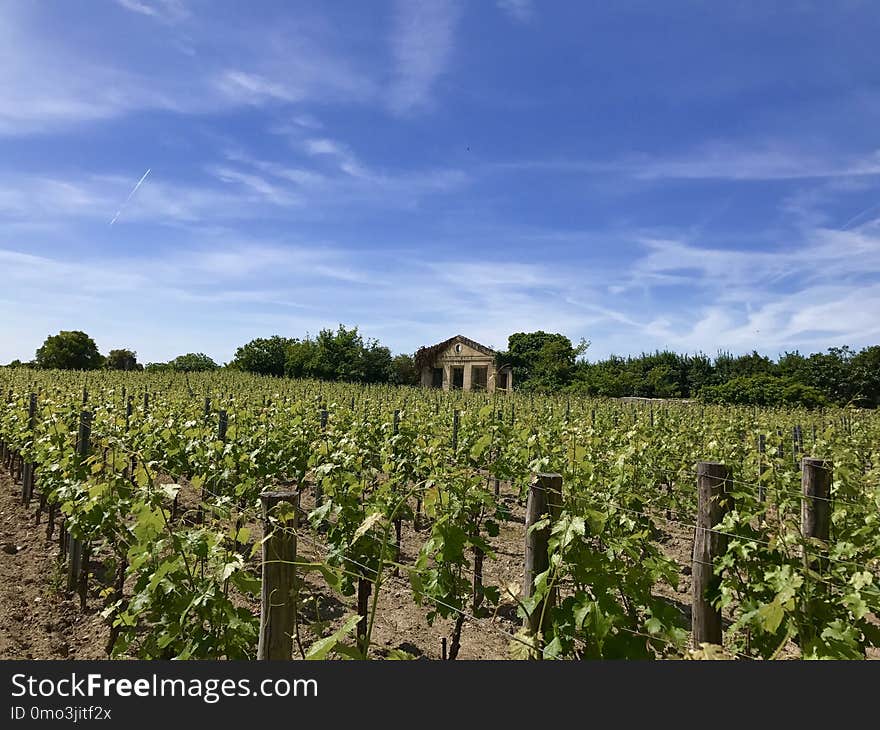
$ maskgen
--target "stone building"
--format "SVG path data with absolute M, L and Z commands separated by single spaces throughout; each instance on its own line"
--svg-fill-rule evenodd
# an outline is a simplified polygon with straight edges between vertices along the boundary
M 432 346 L 420 348 L 415 355 L 415 363 L 421 374 L 421 387 L 431 388 L 471 390 L 483 390 L 489 392 L 509 392 L 513 389 L 512 374 L 510 366 L 496 367 L 494 350 L 461 335 L 457 335 L 447 340 Z

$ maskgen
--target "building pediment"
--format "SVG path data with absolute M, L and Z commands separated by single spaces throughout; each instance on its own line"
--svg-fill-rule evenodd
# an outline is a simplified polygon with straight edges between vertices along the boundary
M 495 353 L 493 349 L 461 335 L 457 335 L 440 343 L 420 348 L 415 355 L 416 366 L 420 368 L 433 366 L 439 359 L 448 360 L 452 358 L 485 359 L 494 359 Z

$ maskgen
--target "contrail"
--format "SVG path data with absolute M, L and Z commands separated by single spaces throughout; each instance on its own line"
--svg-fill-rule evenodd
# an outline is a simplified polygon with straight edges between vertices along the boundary
M 150 173 L 152 169 L 148 168 L 148 169 L 136 184 L 128 195 L 118 211 L 110 222 L 111 227 L 115 223 L 120 216 L 122 211 L 128 203 L 129 201 Z
M 861 218 L 866 214 L 872 213 L 876 210 L 880 210 L 880 204 L 875 204 L 863 210 L 859 213 L 848 220 L 841 228 L 841 230 L 845 230 L 851 226 L 855 221 Z

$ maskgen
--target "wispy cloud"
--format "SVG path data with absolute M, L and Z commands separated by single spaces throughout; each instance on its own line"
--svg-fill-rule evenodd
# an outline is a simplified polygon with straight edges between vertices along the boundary
M 237 70 L 227 70 L 220 74 L 216 80 L 217 87 L 224 96 L 238 103 L 251 104 L 259 104 L 268 100 L 290 102 L 302 99 L 306 94 L 305 89 L 301 86 L 272 81 L 260 75 Z
M 678 156 L 634 155 L 615 160 L 548 159 L 503 162 L 492 165 L 502 169 L 541 170 L 598 175 L 617 175 L 645 181 L 671 179 L 700 181 L 713 180 L 740 181 L 799 180 L 834 178 L 880 176 L 880 150 L 861 156 L 844 156 L 799 149 L 782 143 L 728 142 L 712 142 Z
M 389 106 L 395 113 L 407 114 L 429 106 L 432 100 L 432 91 L 437 81 L 447 68 L 454 50 L 454 35 L 459 13 L 458 4 L 452 0 L 397 0 L 395 6 L 391 44 L 395 67 L 388 100 Z
M 84 45 L 57 31 L 44 7 L 30 4 L 0 4 L 0 135 L 20 136 L 50 132 L 83 123 L 117 119 L 145 110 L 158 110 L 183 115 L 215 113 L 233 108 L 291 104 L 307 101 L 331 102 L 344 105 L 361 104 L 376 99 L 377 86 L 369 71 L 356 63 L 358 57 L 334 46 L 334 33 L 321 25 L 304 22 L 274 28 L 250 17 L 239 27 L 222 26 L 208 14 L 199 15 L 197 25 L 184 4 L 175 0 L 117 0 L 120 5 L 132 13 L 176 26 L 166 35 L 135 35 L 138 53 L 122 55 L 119 44 Z M 298 109 L 293 119 L 309 120 L 309 113 Z M 218 43 L 228 52 L 219 56 L 213 50 Z M 222 59 L 235 58 L 234 66 Z
M 173 23 L 181 21 L 189 16 L 189 11 L 182 0 L 115 0 L 119 5 L 129 11 L 165 22 Z
M 533 17 L 534 9 L 532 0 L 496 0 L 497 6 L 512 19 L 520 23 L 526 23 Z

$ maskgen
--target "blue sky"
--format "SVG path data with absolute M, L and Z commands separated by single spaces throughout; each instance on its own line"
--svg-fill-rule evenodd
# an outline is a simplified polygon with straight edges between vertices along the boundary
M 199 0 L 94 0 L 84 3 L 3 0 L 0 13 L 0 361 L 30 357 L 48 333 L 83 328 L 102 348 L 131 347 L 147 362 L 200 350 L 223 362 L 246 340 L 275 333 L 300 337 L 343 322 L 403 353 L 459 333 L 501 348 L 511 332 L 544 329 L 591 340 L 589 358 L 668 347 L 680 351 L 817 351 L 839 343 L 860 346 L 880 342 L 880 8 L 873 2 L 571 2 L 527 0 L 428 0 L 314 3 Z

